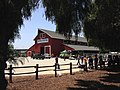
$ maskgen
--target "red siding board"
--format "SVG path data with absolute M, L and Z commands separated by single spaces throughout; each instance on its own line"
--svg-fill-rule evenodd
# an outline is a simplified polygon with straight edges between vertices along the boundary
M 61 53 L 59 52 L 64 50 L 63 41 L 63 40 L 56 39 L 52 39 L 51 41 L 52 51 L 52 55 L 53 53 L 56 57 L 56 54 L 58 57 L 58 55 Z
M 48 38 L 48 42 L 44 43 L 41 43 L 37 44 L 37 40 L 41 38 L 39 34 L 44 32 L 38 31 L 38 33 L 36 37 L 34 38 L 35 42 L 35 43 L 32 47 L 27 50 L 28 51 L 34 51 L 36 53 L 40 53 L 40 47 L 42 47 L 50 45 L 51 47 L 51 54 L 54 54 L 54 56 L 58 55 L 57 56 L 61 53 L 60 52 L 64 50 L 63 40 L 59 39 L 52 38 L 48 35 L 46 33 L 44 38 Z M 48 52 L 48 51 L 47 50 L 47 52 Z

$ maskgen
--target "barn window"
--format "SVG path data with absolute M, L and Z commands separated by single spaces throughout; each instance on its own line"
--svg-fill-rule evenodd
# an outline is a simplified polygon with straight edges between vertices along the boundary
M 41 38 L 45 38 L 45 33 L 40 33 L 39 36 Z

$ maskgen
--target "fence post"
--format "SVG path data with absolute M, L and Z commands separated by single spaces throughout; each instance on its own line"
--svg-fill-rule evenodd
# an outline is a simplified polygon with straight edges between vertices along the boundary
M 84 71 L 88 72 L 87 66 L 87 62 L 85 62 L 85 64 Z
M 12 68 L 13 70 L 12 65 L 10 65 L 9 70 L 9 76 L 10 74 L 9 78 L 9 82 L 12 83 Z
M 36 72 L 35 70 L 36 74 L 36 81 L 38 78 L 38 69 L 39 65 L 37 63 L 36 66 Z
M 70 63 L 70 75 L 72 75 L 72 63 Z
M 57 77 L 57 69 L 56 71 L 57 67 L 57 63 L 55 63 L 55 77 Z

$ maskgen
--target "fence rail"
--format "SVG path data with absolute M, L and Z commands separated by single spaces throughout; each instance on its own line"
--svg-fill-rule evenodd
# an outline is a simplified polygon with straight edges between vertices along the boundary
M 20 68 L 35 68 L 37 66 L 23 66 L 19 67 L 11 67 L 15 69 Z
M 9 70 L 9 73 L 4 73 L 8 75 L 9 75 L 9 82 L 12 83 L 13 74 L 14 75 L 20 75 L 27 74 L 31 74 L 35 73 L 35 78 L 37 81 L 38 77 L 38 73 L 41 72 L 50 71 L 54 71 L 55 73 L 55 77 L 57 77 L 57 71 L 71 70 L 70 71 L 70 75 L 72 75 L 72 69 L 79 68 L 77 67 L 72 67 L 76 65 L 71 63 L 67 64 L 60 64 L 60 66 L 64 66 L 69 65 L 69 68 L 62 69 L 58 69 L 57 65 L 58 67 L 58 65 L 56 62 L 55 65 L 47 66 L 39 66 L 39 64 L 36 64 L 36 66 L 28 66 L 16 67 L 12 67 L 12 65 L 9 65 L 11 66 L 7 69 L 5 70 Z M 16 73 L 11 72 L 15 69 L 20 69 L 21 68 L 36 68 L 35 71 L 31 72 L 28 72 Z M 53 69 L 49 69 L 39 70 L 41 68 L 49 68 L 50 67 L 55 67 Z
M 65 68 L 67 69 L 58 69 L 55 71 L 59 71 L 70 70 L 70 68 Z
M 47 69 L 43 70 L 39 70 L 38 72 L 50 71 L 54 71 L 54 69 Z
M 60 66 L 71 65 L 69 64 L 60 64 Z
M 11 75 L 19 75 L 28 74 L 32 74 L 36 72 L 27 72 L 25 73 L 14 73 Z
M 54 67 L 54 65 L 52 66 L 41 66 L 37 68 L 43 68 Z

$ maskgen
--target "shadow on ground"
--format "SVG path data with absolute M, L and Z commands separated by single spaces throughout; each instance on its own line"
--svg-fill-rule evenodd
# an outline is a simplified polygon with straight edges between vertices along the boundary
M 107 68 L 108 73 L 105 73 L 108 75 L 101 77 L 100 76 L 100 80 L 104 82 L 115 83 L 120 83 L 120 66 L 114 66 L 110 67 L 108 70 Z M 119 84 L 119 86 L 120 86 L 120 85 Z
M 77 80 L 76 79 L 77 83 L 75 86 L 77 87 L 68 87 L 67 90 L 120 90 L 120 87 L 112 85 L 106 85 L 96 81 L 92 81 L 82 80 Z
M 106 70 L 110 72 L 115 72 L 118 73 L 116 72 L 120 73 L 120 64 L 119 66 L 115 65 L 117 66 L 112 66 L 107 69 Z
M 116 74 L 113 74 L 109 73 L 108 76 L 99 77 L 102 78 L 100 80 L 104 82 L 115 83 L 120 83 L 120 73 Z
M 82 80 L 80 79 L 76 80 L 76 82 L 75 87 L 68 87 L 67 90 L 120 90 L 120 66 L 114 66 L 116 67 L 111 67 L 107 69 L 106 69 L 108 73 L 105 74 L 105 76 L 99 77 L 97 78 L 100 78 L 100 83 L 99 81 L 89 80 Z M 110 83 L 115 83 L 111 85 L 109 84 L 105 84 L 105 82 Z
M 77 87 L 68 87 L 67 90 L 120 90 L 120 87 L 111 85 L 106 85 L 96 81 L 91 81 L 81 80 L 77 80 L 76 79 L 77 83 L 75 86 Z

